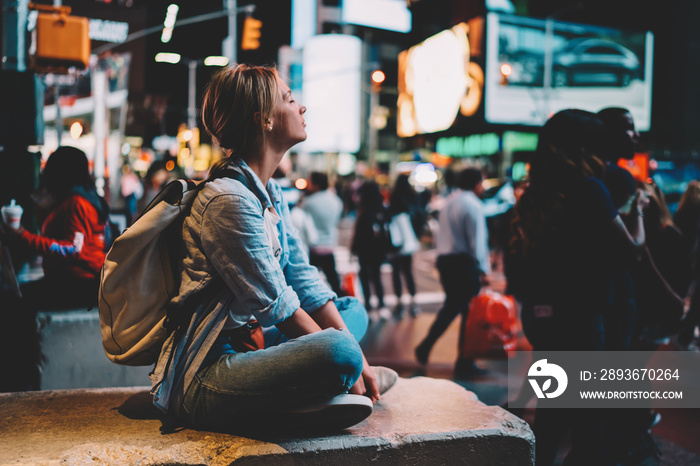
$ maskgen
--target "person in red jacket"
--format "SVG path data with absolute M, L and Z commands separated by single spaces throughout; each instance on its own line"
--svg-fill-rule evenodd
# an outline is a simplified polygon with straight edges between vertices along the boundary
M 22 228 L 15 230 L 5 225 L 4 229 L 12 247 L 24 247 L 34 254 L 41 255 L 44 278 L 40 281 L 44 290 L 47 285 L 52 293 L 51 302 L 62 301 L 56 294 L 70 294 L 70 301 L 84 301 L 88 304 L 96 303 L 100 272 L 105 256 L 105 224 L 109 208 L 104 199 L 97 194 L 88 166 L 87 157 L 82 150 L 68 146 L 62 146 L 50 155 L 42 174 L 40 186 L 43 196 L 38 196 L 41 234 L 34 234 Z
M 105 257 L 105 225 L 109 209 L 105 200 L 97 194 L 85 153 L 75 147 L 61 146 L 50 155 L 41 177 L 39 192 L 34 196 L 40 228 L 40 234 L 35 234 L 22 228 L 14 229 L 0 222 L 0 241 L 11 248 L 24 248 L 31 254 L 42 256 L 42 264 L 44 275 L 40 280 L 20 284 L 21 298 L 3 292 L 3 306 L 8 312 L 2 312 L 6 318 L 18 319 L 13 331 L 18 333 L 10 341 L 22 340 L 28 347 L 21 351 L 26 355 L 33 354 L 34 367 L 29 371 L 27 362 L 12 361 L 23 366 L 17 370 L 37 373 L 13 378 L 13 386 L 9 387 L 0 384 L 0 391 L 14 391 L 39 388 L 38 366 L 41 361 L 35 318 L 37 310 L 89 308 L 97 303 L 100 273 Z

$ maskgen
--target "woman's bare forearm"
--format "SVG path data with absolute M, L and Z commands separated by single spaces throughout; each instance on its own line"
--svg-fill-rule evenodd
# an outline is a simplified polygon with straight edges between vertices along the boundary
M 284 335 L 290 339 L 320 331 L 322 328 L 303 309 L 299 308 L 289 317 L 285 320 L 276 324 L 276 326 Z

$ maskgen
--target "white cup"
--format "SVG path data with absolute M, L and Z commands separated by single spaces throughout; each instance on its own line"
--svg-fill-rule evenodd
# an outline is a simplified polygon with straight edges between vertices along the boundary
M 19 205 L 16 204 L 14 198 L 9 205 L 3 206 L 1 210 L 3 218 L 4 223 L 14 229 L 20 228 L 20 223 L 23 212 L 23 208 Z

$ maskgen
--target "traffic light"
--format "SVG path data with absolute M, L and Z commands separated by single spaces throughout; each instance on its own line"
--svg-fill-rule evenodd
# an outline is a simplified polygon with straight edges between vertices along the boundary
M 70 16 L 66 10 L 62 11 L 46 13 L 38 12 L 36 25 L 32 33 L 32 39 L 29 53 L 31 66 L 36 69 L 49 68 L 57 68 L 54 72 L 71 67 L 81 69 L 88 68 L 90 56 L 89 20 L 85 17 Z
M 241 42 L 241 50 L 254 50 L 260 48 L 260 42 L 262 22 L 261 21 L 249 16 L 245 18 Z
M 382 85 L 385 81 L 386 77 L 385 73 L 381 69 L 377 69 L 372 72 L 371 76 L 372 88 L 373 91 L 378 92 L 381 90 Z

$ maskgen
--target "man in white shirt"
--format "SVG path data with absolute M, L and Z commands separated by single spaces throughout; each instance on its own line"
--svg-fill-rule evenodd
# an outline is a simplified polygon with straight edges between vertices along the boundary
M 304 199 L 303 208 L 313 220 L 314 225 L 317 232 L 317 240 L 309 247 L 310 264 L 315 266 L 323 272 L 331 288 L 336 294 L 341 295 L 340 279 L 337 272 L 333 250 L 337 244 L 338 232 L 338 226 L 343 210 L 343 204 L 338 195 L 329 188 L 328 176 L 324 173 L 318 172 L 311 172 L 307 193 Z
M 417 360 L 424 365 L 428 362 L 429 351 L 459 313 L 466 322 L 471 299 L 477 295 L 486 276 L 490 271 L 488 243 L 488 233 L 482 202 L 479 197 L 483 192 L 481 171 L 474 168 L 468 168 L 459 173 L 457 180 L 457 189 L 451 193 L 439 214 L 439 227 L 436 241 L 437 265 L 445 295 L 445 301 L 427 335 L 415 351 Z M 473 361 L 460 359 L 457 368 L 465 375 L 476 375 L 485 371 L 475 365 Z M 464 332 L 460 331 L 460 349 Z

